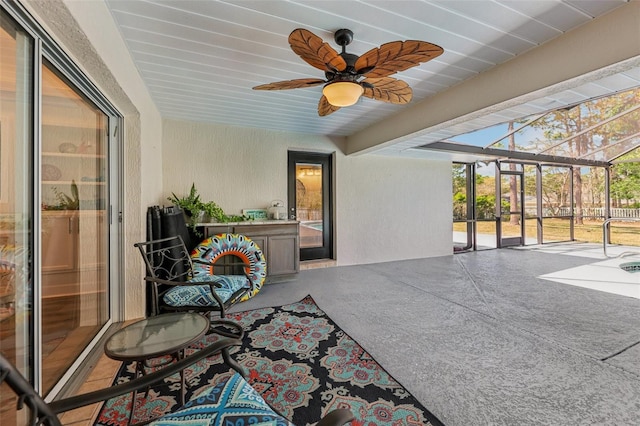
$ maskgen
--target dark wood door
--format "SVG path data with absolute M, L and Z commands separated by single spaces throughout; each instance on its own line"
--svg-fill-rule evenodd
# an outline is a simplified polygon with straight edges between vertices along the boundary
M 290 151 L 288 155 L 288 211 L 289 219 L 296 219 L 300 221 L 300 260 L 327 259 L 333 258 L 333 211 L 331 190 L 332 186 L 332 154 Z

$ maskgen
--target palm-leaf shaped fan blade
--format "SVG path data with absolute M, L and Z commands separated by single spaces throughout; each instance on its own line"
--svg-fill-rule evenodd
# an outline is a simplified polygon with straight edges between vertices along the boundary
M 290 35 L 288 39 L 292 50 L 308 63 L 317 68 L 324 71 L 344 71 L 347 66 L 346 61 L 331 47 L 319 37 L 307 30 L 303 29 L 296 29 Z
M 355 64 L 356 72 L 370 78 L 385 77 L 395 73 L 418 65 L 423 62 L 427 62 L 443 53 L 443 49 L 439 46 L 428 42 L 411 40 L 409 41 L 397 41 L 384 44 L 378 48 L 372 49 L 359 57 Z
M 364 89 L 363 96 L 373 99 L 394 104 L 406 104 L 410 102 L 412 98 L 412 90 L 408 84 L 404 81 L 389 77 L 384 77 L 382 78 L 368 78 L 362 81 L 362 85 Z
M 344 107 L 353 105 L 363 96 L 373 99 L 394 104 L 406 104 L 412 100 L 412 90 L 406 82 L 388 76 L 428 61 L 443 53 L 443 48 L 428 42 L 415 40 L 390 42 L 370 50 L 359 57 L 346 51 L 346 47 L 353 39 L 353 32 L 347 29 L 341 29 L 335 32 L 334 41 L 343 48 L 340 54 L 319 37 L 305 29 L 295 29 L 289 36 L 289 42 L 292 50 L 310 65 L 324 72 L 326 80 L 310 78 L 276 82 L 257 86 L 252 89 L 259 90 L 278 90 L 310 87 L 325 84 L 318 106 L 318 115 L 326 116 Z
M 309 78 L 304 79 L 299 79 L 276 82 L 261 85 L 253 87 L 254 90 L 280 90 L 300 88 L 310 87 L 326 83 L 326 81 L 321 79 Z
M 340 107 L 330 104 L 326 97 L 327 96 L 322 95 L 320 99 L 318 106 L 318 112 L 319 116 L 326 116 L 340 109 Z

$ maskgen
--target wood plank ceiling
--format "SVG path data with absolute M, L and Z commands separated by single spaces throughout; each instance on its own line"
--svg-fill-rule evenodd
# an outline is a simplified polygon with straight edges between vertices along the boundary
M 316 110 L 323 86 L 281 91 L 253 91 L 252 87 L 263 83 L 300 78 L 324 78 L 322 71 L 310 66 L 291 51 L 287 39 L 294 28 L 307 28 L 339 51 L 333 39 L 334 32 L 342 27 L 354 31 L 354 39 L 346 51 L 359 55 L 388 41 L 417 39 L 443 46 L 445 52 L 434 60 L 394 75 L 412 86 L 414 98 L 411 105 L 444 91 L 542 45 L 627 3 L 623 0 L 505 1 L 433 1 L 371 0 L 315 1 L 245 0 L 241 1 L 107 0 L 107 4 L 137 67 L 163 117 L 237 126 L 336 136 L 349 136 L 408 107 L 388 104 L 364 98 L 352 107 L 344 108 L 326 117 L 319 117 Z M 619 76 L 610 77 L 598 87 L 593 85 L 553 97 L 533 100 L 537 110 L 559 106 L 621 89 L 640 85 L 640 72 L 636 69 Z M 502 118 L 495 117 L 467 124 L 464 131 L 485 126 Z M 529 115 L 529 109 L 520 107 L 504 117 Z

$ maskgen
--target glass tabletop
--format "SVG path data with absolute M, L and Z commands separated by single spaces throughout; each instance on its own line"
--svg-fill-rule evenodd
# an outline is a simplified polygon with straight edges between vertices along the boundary
M 197 340 L 205 334 L 209 327 L 209 321 L 205 316 L 194 313 L 171 313 L 154 316 L 131 324 L 114 333 L 105 343 L 105 354 L 113 359 L 124 360 L 143 360 L 157 356 L 175 353 Z

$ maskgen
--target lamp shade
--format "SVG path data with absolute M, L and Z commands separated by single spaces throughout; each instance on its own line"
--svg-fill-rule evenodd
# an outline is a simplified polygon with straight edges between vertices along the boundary
M 338 81 L 325 85 L 322 92 L 330 104 L 339 107 L 343 107 L 350 106 L 356 103 L 364 91 L 363 87 L 359 84 L 348 81 Z

